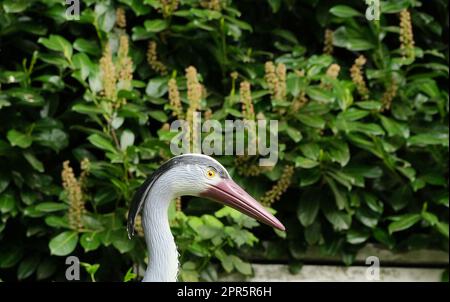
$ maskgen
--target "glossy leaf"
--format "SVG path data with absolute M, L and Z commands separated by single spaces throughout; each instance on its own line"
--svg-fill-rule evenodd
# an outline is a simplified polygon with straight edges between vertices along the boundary
M 388 229 L 390 234 L 394 233 L 395 232 L 402 231 L 410 228 L 421 220 L 421 215 L 419 214 L 406 214 L 397 218 L 399 219 L 389 224 Z
M 78 241 L 78 233 L 73 231 L 65 231 L 54 237 L 50 240 L 49 245 L 50 251 L 52 255 L 61 256 L 65 256 L 71 253 L 72 253 L 76 246 Z
M 12 146 L 17 146 L 24 149 L 29 147 L 32 143 L 32 137 L 19 131 L 13 129 L 8 131 L 7 137 Z

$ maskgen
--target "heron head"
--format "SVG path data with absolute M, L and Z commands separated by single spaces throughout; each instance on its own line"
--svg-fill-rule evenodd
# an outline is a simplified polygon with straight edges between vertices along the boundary
M 233 181 L 228 172 L 221 164 L 210 156 L 199 154 L 186 154 L 184 155 L 176 156 L 165 163 L 141 186 L 135 195 L 129 215 L 128 228 L 130 233 L 130 222 L 131 224 L 131 235 L 133 231 L 134 218 L 140 210 L 148 192 L 156 181 L 160 181 L 172 186 L 174 196 L 181 196 L 186 195 L 203 197 L 231 207 L 270 226 L 282 230 L 286 230 L 281 222 L 237 184 Z

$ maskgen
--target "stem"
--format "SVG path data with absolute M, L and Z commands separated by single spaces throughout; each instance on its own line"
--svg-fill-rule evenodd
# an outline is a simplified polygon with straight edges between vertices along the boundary
M 222 56 L 223 64 L 222 73 L 223 73 L 222 76 L 224 79 L 226 75 L 226 67 L 228 63 L 227 56 L 226 38 L 224 30 L 224 21 L 223 17 L 220 21 L 220 32 L 221 38 Z
M 110 130 L 110 132 L 112 136 L 117 148 L 120 150 L 120 144 L 117 137 L 116 133 L 114 129 L 109 122 L 108 126 Z
M 374 21 L 375 30 L 376 30 L 377 39 L 376 60 L 374 60 L 374 61 L 379 69 L 385 70 L 386 66 L 385 65 L 384 54 L 383 50 L 383 46 L 381 42 L 380 33 L 380 22 L 378 21 Z
M 120 144 L 115 131 L 113 127 L 112 126 L 112 122 L 115 111 L 115 109 L 113 109 L 113 111 L 111 115 L 104 116 L 107 121 L 107 130 L 111 135 L 115 144 L 116 144 L 116 148 L 120 151 Z

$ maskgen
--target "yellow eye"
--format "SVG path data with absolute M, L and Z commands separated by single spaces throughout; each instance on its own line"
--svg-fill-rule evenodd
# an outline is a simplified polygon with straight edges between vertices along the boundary
M 209 178 L 213 178 L 215 175 L 215 171 L 213 170 L 208 170 L 206 173 L 207 177 Z

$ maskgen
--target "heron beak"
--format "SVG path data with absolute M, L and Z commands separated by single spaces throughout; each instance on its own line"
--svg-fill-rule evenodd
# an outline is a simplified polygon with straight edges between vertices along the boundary
M 215 185 L 210 185 L 210 187 L 200 195 L 231 207 L 261 222 L 283 231 L 286 229 L 281 222 L 269 212 L 259 203 L 231 179 L 224 179 Z

